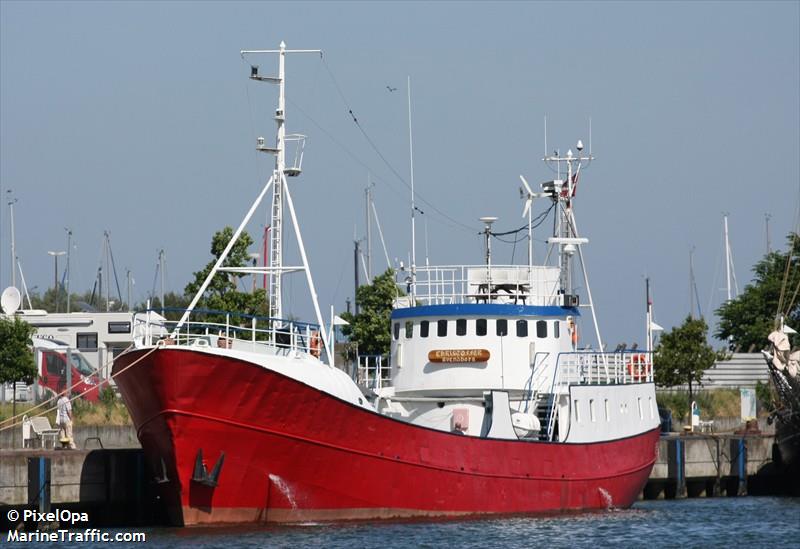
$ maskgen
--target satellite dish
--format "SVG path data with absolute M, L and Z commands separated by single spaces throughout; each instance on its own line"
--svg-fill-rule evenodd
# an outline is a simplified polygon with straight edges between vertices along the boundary
M 5 289 L 0 297 L 0 304 L 4 313 L 8 315 L 12 315 L 19 309 L 21 302 L 21 295 L 18 289 L 12 286 Z

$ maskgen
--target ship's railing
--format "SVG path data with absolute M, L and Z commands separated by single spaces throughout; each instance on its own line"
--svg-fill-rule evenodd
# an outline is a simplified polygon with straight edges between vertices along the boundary
M 272 351 L 278 354 L 288 354 L 295 351 L 320 356 L 321 342 L 319 326 L 315 324 L 248 314 L 213 310 L 193 310 L 190 316 L 176 332 L 178 320 L 187 309 L 175 308 L 156 308 L 134 315 L 134 340 L 139 345 L 213 346 L 231 349 Z
M 648 383 L 654 381 L 652 352 L 626 351 L 610 353 L 604 353 L 588 351 L 578 351 L 559 354 L 556 361 L 556 368 L 551 391 L 554 397 L 548 418 L 547 433 L 548 440 L 552 440 L 558 402 L 558 395 L 567 393 L 570 385 L 621 385 L 637 383 Z
M 455 265 L 453 266 L 417 266 L 416 271 L 415 300 L 420 304 L 429 305 L 476 303 L 510 303 L 522 305 L 562 305 L 564 298 L 559 292 L 559 275 L 560 271 L 558 267 L 506 265 L 493 265 L 490 270 L 486 265 Z M 399 284 L 407 293 L 411 292 L 411 275 L 407 275 Z
M 596 385 L 642 383 L 653 381 L 652 353 L 640 351 L 625 351 L 610 353 L 604 353 L 588 351 L 578 351 L 576 352 L 560 353 L 557 358 L 556 371 L 556 380 L 565 386 L 578 384 L 583 385 Z
M 357 365 L 355 382 L 359 385 L 375 390 L 389 385 L 390 381 L 390 370 L 389 362 L 386 356 L 380 355 L 359 355 Z

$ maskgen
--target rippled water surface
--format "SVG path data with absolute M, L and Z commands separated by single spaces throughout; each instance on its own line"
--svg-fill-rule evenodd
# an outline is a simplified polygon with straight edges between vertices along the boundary
M 737 547 L 741 548 L 766 547 L 800 547 L 800 498 L 756 497 L 639 501 L 632 509 L 545 517 L 518 517 L 495 519 L 327 524 L 311 524 L 255 528 L 147 529 L 147 548 L 217 548 L 265 547 L 372 548 L 417 547 L 426 548 L 505 547 Z

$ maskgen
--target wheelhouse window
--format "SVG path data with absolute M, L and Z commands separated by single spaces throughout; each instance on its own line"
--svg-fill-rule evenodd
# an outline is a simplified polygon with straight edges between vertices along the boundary
M 408 339 L 412 338 L 413 332 L 413 322 L 411 321 L 406 321 L 405 324 L 405 338 Z
M 560 338 L 560 323 L 557 319 L 553 324 L 553 337 L 557 339 Z
M 487 319 L 476 319 L 476 336 L 485 336 L 487 333 Z
M 429 335 L 429 321 L 425 320 L 424 320 L 420 322 L 420 337 L 423 338 L 427 338 Z
M 496 323 L 496 336 L 505 336 L 508 334 L 508 330 L 507 319 L 498 319 Z
M 537 338 L 547 338 L 547 321 L 541 320 L 536 322 L 536 332 Z
M 400 326 L 399 322 L 395 322 L 393 326 L 393 336 L 396 341 L 399 337 Z
M 528 325 L 527 320 L 520 319 L 516 321 L 516 333 L 517 337 L 528 337 Z
M 456 335 L 461 336 L 462 336 L 466 335 L 467 331 L 467 320 L 465 319 L 457 319 L 456 322 Z
M 440 337 L 446 337 L 447 335 L 447 320 L 443 319 L 437 321 L 437 336 Z

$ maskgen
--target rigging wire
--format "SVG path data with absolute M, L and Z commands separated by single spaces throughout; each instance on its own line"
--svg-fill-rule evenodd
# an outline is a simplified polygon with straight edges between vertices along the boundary
M 291 104 L 293 108 L 295 108 L 340 148 L 358 164 L 370 172 L 374 172 L 373 168 L 367 164 L 348 148 L 330 132 L 327 130 L 318 122 L 305 110 L 292 100 L 287 98 L 287 102 Z M 406 195 L 383 179 L 372 176 L 372 180 L 386 185 L 388 189 L 402 198 Z
M 394 175 L 410 190 L 411 188 L 409 184 L 398 172 L 386 158 L 366 131 L 359 121 L 346 99 L 332 71 L 323 56 L 322 61 L 333 82 L 335 87 L 349 114 L 363 136 L 375 152 Z M 422 202 L 459 228 L 472 232 L 475 230 L 475 227 L 467 225 L 450 216 L 438 208 L 418 193 L 415 192 L 416 197 Z
M 514 241 L 500 239 L 499 236 L 505 236 L 518 233 L 528 229 L 528 225 L 527 223 L 516 229 L 503 232 L 490 232 L 489 234 L 501 242 L 512 243 L 525 239 L 528 235 L 525 235 L 521 238 Z M 549 214 L 555 208 L 555 202 L 549 208 L 541 213 L 531 220 L 531 228 L 537 228 L 544 222 Z M 483 234 L 482 232 L 477 234 Z

